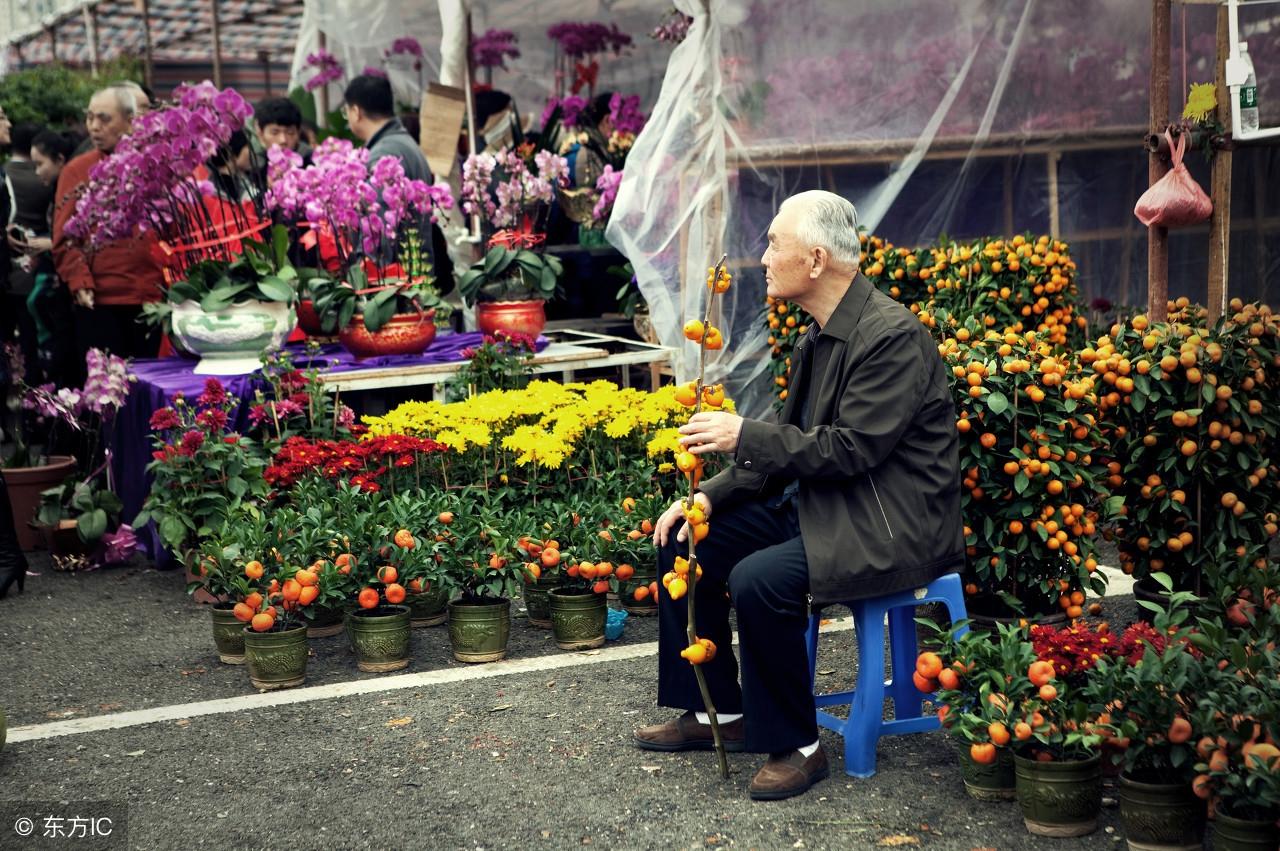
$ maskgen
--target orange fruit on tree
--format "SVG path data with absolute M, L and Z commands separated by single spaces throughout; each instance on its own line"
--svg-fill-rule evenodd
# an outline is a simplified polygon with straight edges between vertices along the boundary
M 253 616 L 250 625 L 253 630 L 257 632 L 265 632 L 270 630 L 274 624 L 275 619 L 273 615 L 265 612 L 261 612 Z
M 941 658 L 938 654 L 931 651 L 927 651 L 919 654 L 916 663 L 916 672 L 920 674 L 923 678 L 932 679 L 937 678 L 944 666 Z
M 357 600 L 359 607 L 365 609 L 371 609 L 376 608 L 379 604 L 379 595 L 377 591 L 370 587 L 366 587 L 359 592 Z
M 613 574 L 614 570 L 614 567 L 611 562 L 604 561 L 596 563 L 596 576 L 599 578 L 605 578 Z
M 926 693 L 932 693 L 937 690 L 938 686 L 937 681 L 932 679 L 923 677 L 918 671 L 912 673 L 912 679 L 915 686 L 919 691 Z
M 695 542 L 700 542 L 706 538 L 710 530 L 709 524 L 705 523 L 692 528 Z
M 376 574 L 378 581 L 388 585 L 397 581 L 398 577 L 398 570 L 392 564 L 379 567 Z
M 1055 670 L 1052 663 L 1044 660 L 1038 660 L 1030 664 L 1028 671 L 1028 678 L 1037 688 L 1047 684 L 1053 680 L 1055 676 Z
M 634 589 L 633 594 L 634 599 L 638 601 L 642 601 L 646 599 L 650 596 L 650 590 L 649 586 L 644 585 L 640 585 Z
M 683 451 L 676 454 L 675 463 L 678 469 L 683 472 L 688 473 L 694 470 L 698 464 L 698 460 L 695 455 L 687 451 Z
M 970 752 L 970 756 L 973 761 L 978 764 L 991 764 L 995 762 L 997 754 L 995 745 L 989 742 L 983 743 L 976 742 L 971 745 Z
M 450 511 L 444 511 L 439 514 L 437 520 L 444 525 L 451 525 L 454 521 L 454 513 Z
M 671 599 L 676 600 L 680 599 L 687 593 L 688 587 L 687 581 L 682 578 L 676 577 L 666 586 Z
M 952 668 L 944 668 L 938 675 L 937 679 L 941 688 L 949 690 L 954 690 L 960 687 L 960 675 Z
M 252 560 L 245 564 L 244 572 L 246 577 L 252 580 L 257 580 L 262 578 L 264 574 L 264 569 L 262 563 L 257 560 Z
M 696 319 L 692 319 L 685 323 L 683 327 L 683 334 L 689 340 L 696 343 L 702 341 L 705 334 L 705 327 L 702 321 Z
M 304 587 L 316 586 L 319 582 L 319 576 L 311 570 L 307 569 L 301 569 L 295 574 L 294 578 L 298 583 Z
M 507 560 L 496 552 L 491 554 L 488 564 L 491 569 L 500 570 L 506 566 Z
M 315 585 L 302 587 L 298 600 L 299 605 L 310 605 L 319 596 L 319 588 Z
M 350 573 L 350 569 L 355 565 L 355 558 L 349 553 L 341 553 L 335 560 L 335 564 L 341 573 L 345 575 Z
M 541 566 L 536 562 L 528 562 L 523 565 L 527 582 L 537 582 L 541 576 Z M 413 589 L 411 583 L 409 588 Z
M 254 609 L 246 602 L 240 602 L 235 604 L 233 610 L 233 614 L 236 619 L 242 622 L 247 623 L 251 621 L 254 616 Z
M 577 564 L 578 574 L 581 578 L 588 580 L 592 580 L 596 578 L 597 574 L 597 569 L 596 565 L 590 562 L 584 561 Z
M 677 385 L 674 392 L 674 397 L 676 402 L 686 407 L 693 407 L 697 402 L 696 382 L 689 382 L 689 383 Z
M 260 610 L 263 600 L 263 595 L 259 592 L 255 591 L 245 597 L 244 602 L 254 611 Z
M 630 513 L 634 511 L 636 504 L 635 498 L 630 497 L 626 497 L 621 501 L 621 506 L 626 513 Z
M 614 574 L 618 580 L 624 582 L 629 580 L 635 575 L 635 570 L 632 565 L 624 563 L 619 565 L 616 569 Z
M 557 548 L 547 547 L 542 552 L 540 558 L 543 567 L 551 568 L 557 566 L 560 562 L 560 554 Z
M 706 331 L 703 342 L 708 350 L 719 350 L 723 348 L 724 339 L 721 330 L 713 326 Z
M 283 585 L 282 590 L 283 600 L 290 602 L 298 600 L 302 587 L 300 583 L 295 579 L 287 579 Z
M 1017 740 L 1022 741 L 1030 739 L 1033 734 L 1033 730 L 1029 724 L 1024 721 L 1016 723 L 1014 730 L 1014 736 Z
M 602 594 L 609 591 L 610 585 L 608 581 L 602 579 L 596 581 L 592 587 L 592 591 L 597 594 Z
M 1174 744 L 1179 744 L 1187 742 L 1191 737 L 1193 731 L 1190 722 L 1185 718 L 1178 716 L 1173 719 L 1167 733 L 1168 741 Z
M 721 407 L 725 401 L 725 395 L 723 385 L 716 385 L 715 387 L 703 387 L 703 402 L 708 405 L 714 407 Z
M 651 519 L 647 518 L 641 521 L 640 530 L 644 535 L 652 534 L 654 527 Z
M 1207 774 L 1199 774 L 1193 780 L 1191 785 L 1195 796 L 1203 800 L 1209 800 L 1213 795 L 1213 791 L 1212 778 Z
M 416 542 L 411 532 L 406 529 L 400 529 L 395 534 L 393 540 L 396 545 L 404 549 L 412 549 L 416 546 Z
M 649 584 L 649 596 L 656 602 L 658 599 L 658 582 L 655 580 Z
M 707 648 L 699 643 L 685 647 L 680 653 L 681 657 L 685 659 L 694 665 L 699 665 L 708 660 L 709 656 Z
M 403 602 L 406 596 L 406 589 L 398 583 L 393 582 L 387 585 L 385 589 L 385 595 L 388 603 L 395 604 L 399 604 Z
M 1045 702 L 1050 702 L 1056 699 L 1058 695 L 1056 687 L 1051 684 L 1045 684 L 1040 687 L 1038 693 L 1040 699 Z
M 1002 746 L 1006 744 L 1010 741 L 1011 735 L 1005 724 L 997 721 L 989 724 L 987 729 L 991 742 L 997 746 Z

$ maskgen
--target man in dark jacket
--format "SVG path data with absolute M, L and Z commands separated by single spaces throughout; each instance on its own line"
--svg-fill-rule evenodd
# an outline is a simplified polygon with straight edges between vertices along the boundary
M 725 412 L 698 413 L 681 430 L 681 442 L 691 453 L 728 452 L 734 465 L 702 484 L 695 500 L 709 519 L 710 533 L 697 547 L 704 574 L 697 584 L 698 633 L 716 643 L 718 655 L 702 665 L 728 749 L 771 754 L 750 785 L 752 798 L 772 801 L 802 793 L 828 773 L 827 759 L 820 745 L 804 637 L 810 607 L 883 595 L 924 585 L 964 564 L 958 448 L 954 409 L 942 359 L 922 322 L 858 273 L 860 252 L 855 209 L 847 200 L 828 192 L 806 192 L 785 201 L 772 223 L 763 260 L 770 296 L 800 304 L 814 319 L 792 355 L 792 378 L 785 406 L 779 416 L 753 421 Z M 643 749 L 666 751 L 710 749 L 711 733 L 691 666 L 678 654 L 686 643 L 686 604 L 663 598 L 660 605 L 659 704 L 690 711 L 674 721 L 637 730 L 634 740 Z M 675 555 L 687 547 L 682 504 L 677 500 L 654 527 L 661 572 L 670 571 Z M 726 588 L 737 612 L 742 669 L 741 688 L 731 645 Z

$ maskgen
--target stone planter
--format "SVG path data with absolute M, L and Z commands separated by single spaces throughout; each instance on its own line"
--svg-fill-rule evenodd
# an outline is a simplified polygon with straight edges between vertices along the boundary
M 1251 820 L 1239 818 L 1225 814 L 1219 806 L 1215 811 L 1212 832 L 1212 848 L 1216 851 L 1274 851 L 1278 847 L 1276 819 Z
M 42 545 L 45 539 L 41 529 L 31 527 L 40 505 L 42 491 L 61 484 L 76 471 L 76 459 L 69 456 L 50 456 L 48 464 L 31 467 L 9 467 L 4 470 L 4 479 L 9 495 L 12 515 L 20 548 L 24 550 L 33 550 Z
M 462 662 L 475 663 L 498 661 L 505 657 L 510 634 L 510 601 L 506 599 L 496 600 L 468 601 L 460 599 L 451 601 L 448 605 L 449 619 L 449 633 L 455 659 Z
M 305 626 L 299 626 L 292 629 L 275 632 L 255 632 L 249 627 L 243 627 L 246 662 L 251 683 L 258 689 L 273 690 L 294 687 L 302 684 L 305 680 L 308 651 Z
M 1016 780 L 1013 753 L 1007 748 L 1001 747 L 996 749 L 997 761 L 990 764 L 981 764 L 974 762 L 969 753 L 970 747 L 969 743 L 957 740 L 956 744 L 963 782 L 967 793 L 973 798 L 980 801 L 1013 801 L 1016 797 Z
M 449 591 L 440 585 L 417 594 L 411 593 L 407 595 L 405 603 L 410 607 L 411 628 L 425 628 L 443 624 L 447 618 L 447 607 L 449 600 Z
M 230 602 L 219 602 L 210 607 L 214 641 L 220 661 L 227 664 L 238 665 L 245 664 L 245 656 L 244 623 L 235 618 L 233 611 L 235 604 Z
M 371 357 L 389 355 L 414 355 L 423 353 L 435 339 L 434 309 L 421 313 L 403 314 L 394 316 L 376 332 L 371 332 L 365 327 L 363 314 L 355 314 L 348 325 L 338 331 L 339 341 L 359 360 Z
M 186 350 L 203 358 L 194 370 L 195 374 L 230 375 L 246 374 L 260 368 L 259 356 L 264 349 L 280 347 L 296 325 L 296 318 L 292 307 L 289 303 L 252 301 L 234 304 L 223 310 L 211 313 L 204 311 L 197 302 L 187 301 L 173 306 L 172 316 L 173 334 L 179 344 Z
M 542 332 L 546 325 L 545 302 L 540 299 L 506 301 L 478 302 L 476 306 L 476 318 L 478 330 L 486 334 L 492 335 L 499 331 L 525 334 L 535 338 Z
M 541 629 L 552 629 L 552 625 L 549 594 L 551 586 L 544 586 L 534 583 L 525 585 L 522 592 L 528 615 L 528 621 L 530 625 Z
M 1041 762 L 1014 754 L 1017 796 L 1028 831 L 1035 835 L 1059 838 L 1079 837 L 1094 832 L 1101 807 L 1101 787 L 1100 756 L 1096 755 L 1086 760 Z
M 607 615 L 607 600 L 603 594 L 573 592 L 563 589 L 554 589 L 549 593 L 551 618 L 557 647 L 564 650 L 582 650 L 600 647 L 605 643 L 604 627 Z
M 409 606 L 390 605 L 369 609 L 358 609 L 349 613 L 346 619 L 347 631 L 356 656 L 358 669 L 365 672 L 386 672 L 403 669 L 408 666 L 411 632 Z
M 1201 848 L 1206 812 L 1204 803 L 1194 795 L 1190 783 L 1154 784 L 1136 781 L 1122 774 L 1119 783 L 1120 813 L 1128 846 L 1132 851 L 1197 851 Z

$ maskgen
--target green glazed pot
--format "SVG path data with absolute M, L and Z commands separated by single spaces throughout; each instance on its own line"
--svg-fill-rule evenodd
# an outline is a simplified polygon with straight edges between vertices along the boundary
M 245 664 L 245 650 L 244 631 L 245 625 L 233 615 L 234 603 L 222 602 L 213 605 L 210 609 L 214 642 L 221 662 L 234 665 Z
M 369 609 L 358 609 L 348 614 L 346 624 L 352 647 L 357 657 L 358 669 L 365 672 L 385 672 L 403 669 L 408 666 L 411 632 L 409 607 L 402 605 L 390 605 Z
M 305 625 L 279 632 L 255 632 L 249 627 L 243 627 L 245 655 L 250 680 L 255 687 L 264 690 L 272 690 L 294 687 L 304 683 L 308 653 Z
M 501 660 L 505 656 L 510 634 L 510 601 L 506 599 L 495 601 L 473 602 L 454 600 L 448 604 L 449 620 L 449 633 L 455 659 L 462 662 L 479 663 Z
M 1278 847 L 1276 820 L 1247 820 L 1225 815 L 1220 806 L 1215 812 L 1212 831 L 1212 848 L 1216 851 L 1274 851 Z
M 410 609 L 410 620 L 412 628 L 422 628 L 435 626 L 443 623 L 447 616 L 447 606 L 449 599 L 449 591 L 438 583 L 426 591 L 416 594 L 411 593 L 407 595 L 405 603 Z
M 607 614 L 607 600 L 603 594 L 589 593 L 575 593 L 561 589 L 553 589 L 549 595 L 554 636 L 558 647 L 564 650 L 580 650 L 596 648 L 605 644 L 604 630 Z
M 972 798 L 982 801 L 1010 801 L 1016 798 L 1015 766 L 1012 752 L 1007 748 L 1000 747 L 996 749 L 997 761 L 991 764 L 981 764 L 974 762 L 969 753 L 970 747 L 969 743 L 957 740 L 956 745 L 963 780 L 966 791 Z
M 1206 812 L 1205 803 L 1195 796 L 1190 783 L 1154 784 L 1136 781 L 1122 774 L 1119 783 L 1119 809 L 1126 839 L 1131 851 L 1197 851 L 1202 848 Z
M 312 609 L 307 631 L 308 638 L 318 638 L 336 635 L 344 630 L 344 610 L 340 608 Z
M 1082 761 L 1040 762 L 1015 754 L 1016 792 L 1027 829 L 1032 834 L 1049 837 L 1066 838 L 1087 835 L 1097 829 L 1097 820 L 1101 807 L 1101 789 L 1100 754 Z
M 657 615 L 658 605 L 656 597 L 651 595 L 642 600 L 636 600 L 631 592 L 622 597 L 621 601 L 624 609 L 631 615 L 645 617 Z M 638 572 L 633 577 L 635 582 L 647 586 L 656 580 L 656 571 Z
M 552 629 L 552 625 L 549 594 L 551 589 L 550 585 L 526 584 L 522 592 L 528 615 L 528 620 L 531 626 L 543 629 Z

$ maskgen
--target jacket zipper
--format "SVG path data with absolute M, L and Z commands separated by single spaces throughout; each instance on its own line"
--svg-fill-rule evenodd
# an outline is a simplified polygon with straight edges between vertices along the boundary
M 895 537 L 894 536 L 882 502 L 880 498 L 872 475 L 868 471 L 867 476 L 870 483 L 879 508 L 885 523 L 887 531 L 891 540 Z

